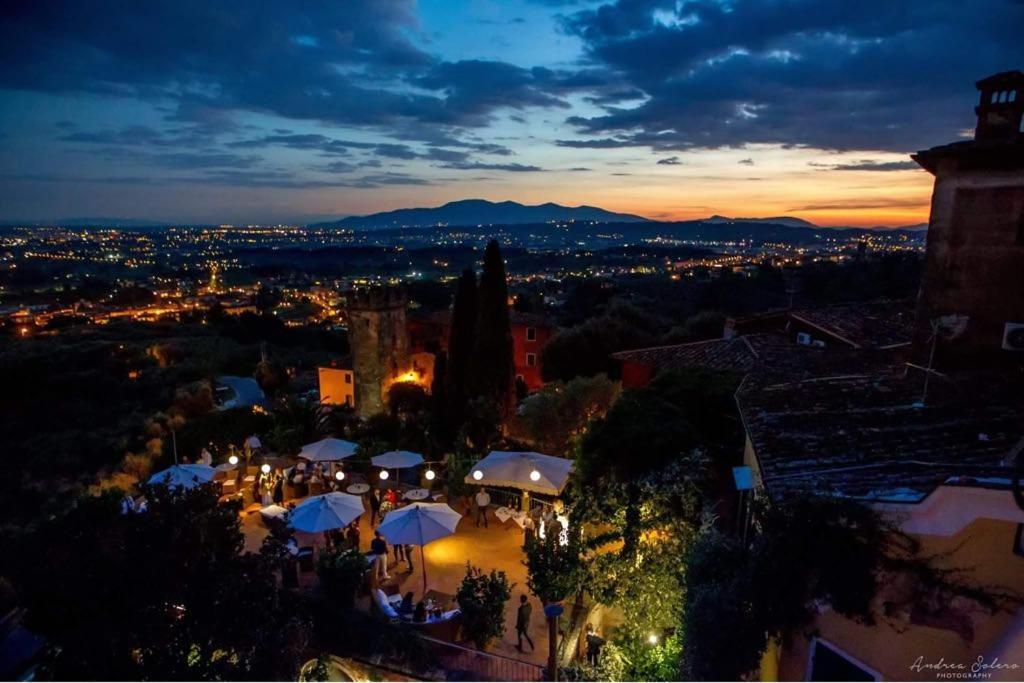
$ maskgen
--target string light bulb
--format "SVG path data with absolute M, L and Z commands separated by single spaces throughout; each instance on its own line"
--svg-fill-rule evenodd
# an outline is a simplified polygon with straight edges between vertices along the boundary
M 261 466 L 261 470 L 263 474 L 267 474 L 271 472 L 271 467 L 270 465 L 266 463 Z
M 436 478 L 436 474 L 432 469 L 428 468 L 425 473 L 425 477 L 428 481 L 432 481 Z
M 481 470 L 477 469 L 472 474 L 473 479 L 477 481 L 481 480 L 483 477 L 483 473 Z
M 535 482 L 540 480 L 539 479 L 541 478 L 541 473 L 537 470 L 535 469 L 530 472 L 529 476 L 531 480 Z
M 335 478 L 337 481 L 341 481 L 345 478 L 345 474 L 343 471 L 339 470 L 335 473 Z
M 233 466 L 237 465 L 239 461 L 239 459 L 237 455 L 231 455 L 228 459 L 229 464 Z
M 381 470 L 379 474 L 379 478 L 382 480 L 386 480 L 389 478 L 389 474 L 387 470 Z

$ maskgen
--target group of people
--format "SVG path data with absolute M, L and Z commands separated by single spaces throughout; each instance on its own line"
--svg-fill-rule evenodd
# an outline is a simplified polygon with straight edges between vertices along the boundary
M 386 580 L 392 578 L 388 572 L 388 545 L 386 537 L 377 529 L 370 544 L 370 550 L 374 563 L 374 573 L 377 581 Z M 407 566 L 407 572 L 411 574 L 414 570 L 413 559 L 414 546 L 406 544 L 394 544 L 392 548 L 394 559 L 393 567 L 397 567 L 399 562 L 405 562 Z

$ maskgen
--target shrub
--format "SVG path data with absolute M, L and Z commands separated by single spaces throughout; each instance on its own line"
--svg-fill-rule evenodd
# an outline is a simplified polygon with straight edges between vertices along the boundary
M 344 550 L 323 550 L 319 555 L 317 566 L 317 573 L 322 587 L 330 602 L 345 610 L 349 610 L 354 606 L 355 594 L 361 582 L 367 568 L 366 557 L 356 549 L 346 549 Z
M 467 562 L 465 576 L 457 593 L 457 601 L 462 614 L 464 632 L 468 634 L 478 648 L 483 649 L 495 638 L 501 637 L 505 630 L 504 619 L 505 605 L 510 598 L 513 585 L 510 584 L 504 571 L 493 570 L 488 574 L 484 574 L 480 568 L 474 567 Z

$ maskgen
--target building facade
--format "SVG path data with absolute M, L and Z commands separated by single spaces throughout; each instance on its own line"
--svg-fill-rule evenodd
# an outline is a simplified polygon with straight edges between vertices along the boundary
M 387 391 L 391 384 L 410 371 L 409 340 L 406 324 L 407 297 L 403 290 L 389 286 L 350 291 L 347 304 L 349 340 L 352 354 L 352 366 L 355 384 L 355 406 L 360 417 L 369 417 L 383 412 L 387 403 Z
M 1024 122 L 1024 72 L 1013 71 L 997 74 L 977 82 L 981 100 L 976 108 L 977 122 L 974 140 L 955 142 L 919 152 L 912 157 L 935 177 L 926 249 L 925 266 L 917 314 L 918 324 L 915 333 L 915 358 L 921 363 L 929 362 L 934 342 L 937 363 L 951 365 L 1006 362 L 1008 355 L 1024 353 L 1024 163 Z

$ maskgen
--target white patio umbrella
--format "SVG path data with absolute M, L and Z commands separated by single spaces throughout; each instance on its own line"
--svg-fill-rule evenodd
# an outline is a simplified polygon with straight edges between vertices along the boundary
M 262 448 L 262 444 L 261 441 L 257 435 L 251 435 L 244 441 L 244 446 L 252 450 Z
M 413 503 L 405 507 L 388 512 L 377 530 L 392 544 L 420 545 L 421 549 L 421 563 L 423 570 L 423 585 L 425 594 L 427 587 L 427 572 L 423 547 L 430 542 L 454 533 L 462 515 L 443 503 Z
M 573 460 L 532 452 L 516 452 L 492 451 L 483 459 L 474 465 L 465 479 L 465 483 L 516 488 L 522 490 L 551 495 L 559 495 L 564 488 L 573 467 Z
M 334 438 L 326 438 L 304 446 L 297 457 L 313 462 L 326 462 L 342 460 L 355 454 L 359 446 L 351 442 Z
M 304 501 L 293 509 L 288 517 L 289 523 L 296 530 L 309 533 L 321 532 L 345 527 L 365 511 L 361 497 L 339 492 L 332 492 L 311 497 Z
M 171 488 L 178 487 L 190 489 L 211 481 L 216 471 L 213 467 L 200 464 L 183 464 L 172 466 L 151 476 L 148 483 L 153 485 L 158 484 L 164 484 Z
M 371 461 L 374 466 L 386 469 L 390 468 L 394 468 L 400 471 L 403 468 L 413 467 L 424 462 L 424 457 L 420 454 L 408 451 L 391 451 L 372 457 Z M 395 478 L 400 480 L 400 474 Z

